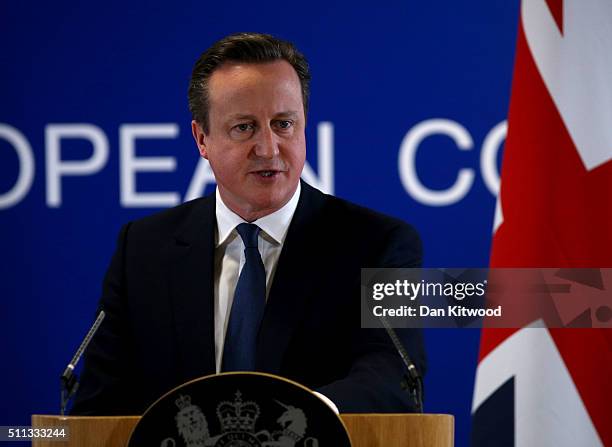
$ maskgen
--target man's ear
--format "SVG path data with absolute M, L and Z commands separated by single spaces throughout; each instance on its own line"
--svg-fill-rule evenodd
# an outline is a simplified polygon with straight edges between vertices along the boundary
M 200 154 L 203 158 L 208 159 L 208 154 L 206 141 L 207 137 L 204 132 L 200 124 L 196 120 L 192 120 L 191 124 L 192 134 L 198 148 Z

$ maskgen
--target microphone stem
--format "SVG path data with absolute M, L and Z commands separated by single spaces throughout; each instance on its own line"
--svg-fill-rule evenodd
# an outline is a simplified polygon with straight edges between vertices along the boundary
M 78 388 L 78 377 L 75 372 L 75 368 L 88 345 L 104 319 L 106 314 L 102 309 L 98 315 L 94 323 L 86 335 L 70 362 L 65 369 L 60 378 L 61 385 L 60 414 L 64 416 L 68 403 Z

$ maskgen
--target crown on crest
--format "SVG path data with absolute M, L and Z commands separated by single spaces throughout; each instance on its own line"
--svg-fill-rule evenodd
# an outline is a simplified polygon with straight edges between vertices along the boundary
M 254 433 L 256 421 L 260 414 L 259 406 L 254 401 L 242 402 L 242 393 L 238 390 L 235 395 L 235 399 L 233 403 L 226 401 L 221 402 L 217 407 L 217 415 L 221 424 L 221 428 L 223 432 L 245 432 Z
M 175 400 L 175 405 L 181 410 L 190 406 L 191 406 L 191 397 L 188 395 L 180 395 L 178 399 Z

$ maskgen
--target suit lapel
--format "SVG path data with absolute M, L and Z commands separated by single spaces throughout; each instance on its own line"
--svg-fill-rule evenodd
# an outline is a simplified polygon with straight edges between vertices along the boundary
M 216 221 L 215 216 L 215 194 L 201 200 L 184 220 L 184 225 L 176 232 L 174 244 L 170 249 L 171 293 L 182 379 L 187 380 L 215 372 L 214 309 L 214 248 Z M 281 253 L 258 337 L 257 370 L 279 373 L 282 359 L 309 299 L 310 269 L 303 267 L 315 258 L 318 249 L 316 238 L 323 202 L 321 194 L 302 181 L 302 192 Z
M 171 297 L 174 314 L 178 348 L 182 369 L 182 381 L 215 372 L 214 317 L 214 246 L 216 222 L 215 217 L 215 199 L 212 195 L 203 199 L 195 205 L 190 215 L 185 218 L 185 223 L 175 234 L 175 244 L 171 249 Z
M 263 319 L 258 337 L 257 358 L 257 370 L 275 373 L 280 371 L 283 356 L 288 346 L 294 331 L 298 326 L 309 297 L 309 268 L 304 268 L 318 248 L 316 244 L 316 235 L 318 231 L 316 224 L 322 203 L 323 195 L 302 181 L 302 189 L 300 199 L 288 231 L 278 263 L 272 286 L 268 298 Z

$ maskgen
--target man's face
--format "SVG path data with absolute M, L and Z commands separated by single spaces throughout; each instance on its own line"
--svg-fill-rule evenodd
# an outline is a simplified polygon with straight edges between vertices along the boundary
M 282 60 L 261 64 L 227 63 L 215 70 L 209 80 L 209 134 L 205 134 L 196 122 L 192 122 L 192 130 L 202 156 L 209 161 L 217 182 L 220 194 L 227 206 L 247 221 L 252 221 L 278 210 L 289 201 L 297 187 L 305 159 L 305 121 L 300 82 L 296 72 L 288 62 Z

